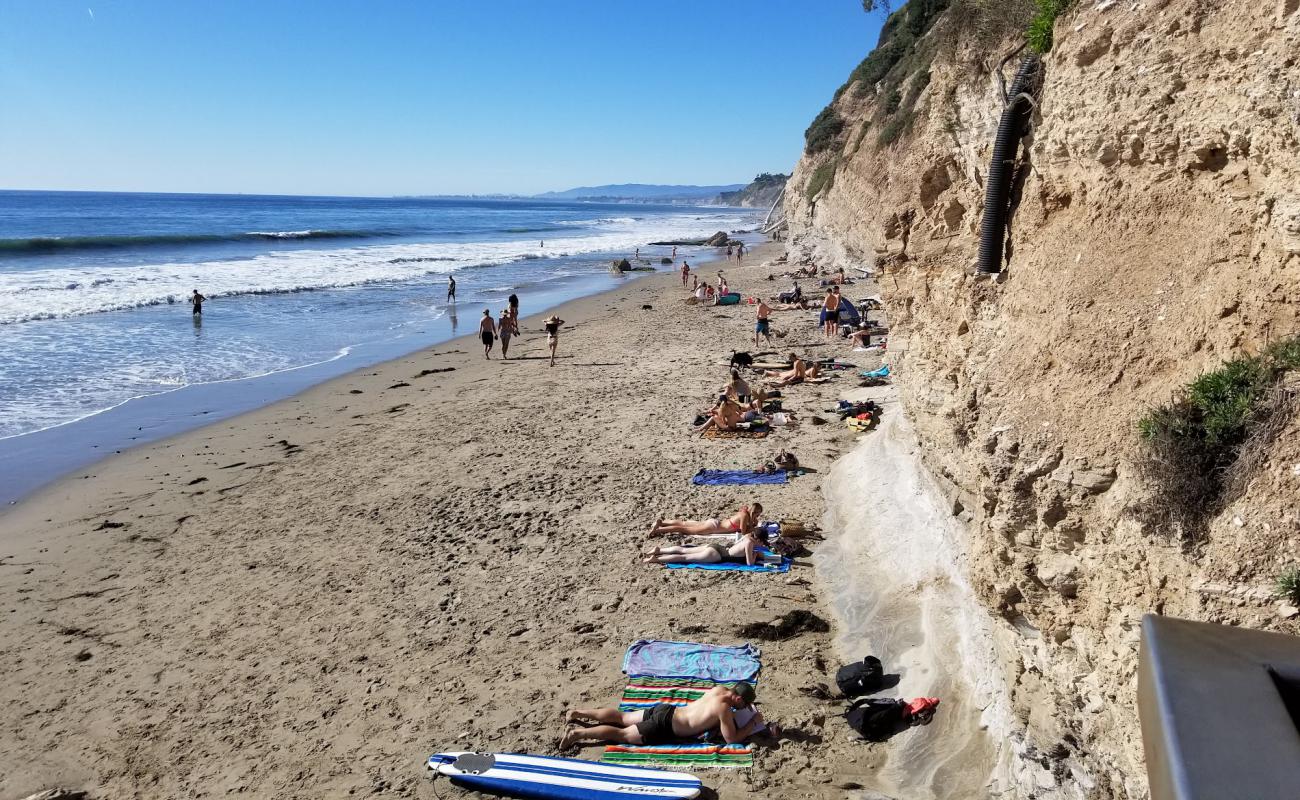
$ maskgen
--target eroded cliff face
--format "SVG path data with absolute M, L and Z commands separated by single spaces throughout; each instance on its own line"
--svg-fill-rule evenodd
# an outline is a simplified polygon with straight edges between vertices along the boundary
M 1003 99 L 992 67 L 1017 39 L 1013 32 L 995 39 L 956 2 L 929 31 L 937 50 L 909 130 L 887 145 L 876 133 L 883 96 L 845 91 L 834 106 L 847 123 L 832 148 L 799 161 L 786 193 L 792 258 L 827 266 L 878 266 L 891 326 L 890 350 L 897 384 L 923 444 L 927 465 L 951 494 L 953 512 L 967 522 L 973 586 L 996 620 L 1011 699 L 1029 749 L 1071 792 L 1100 797 L 1145 797 L 1146 785 L 1135 699 L 1140 617 L 1151 612 L 1297 632 L 1295 621 L 1270 593 L 1282 567 L 1300 557 L 1300 419 L 1293 411 L 1236 500 L 1211 521 L 1204 537 L 1192 546 L 1147 522 L 1138 511 L 1156 489 L 1139 476 L 1136 420 L 1195 376 L 1300 328 L 1300 0 L 1237 3 L 1220 0 L 1078 1 L 1058 22 L 1024 156 L 1005 272 L 996 278 L 972 275 L 987 165 Z M 809 180 L 824 182 L 833 162 L 833 185 L 809 197 Z

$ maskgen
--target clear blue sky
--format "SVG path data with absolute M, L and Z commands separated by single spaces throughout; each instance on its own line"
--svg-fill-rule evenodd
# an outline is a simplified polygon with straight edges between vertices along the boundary
M 761 171 L 789 172 L 801 151 L 803 130 L 876 41 L 882 17 L 864 13 L 858 0 L 288 0 L 0 0 L 0 188 L 364 195 L 529 192 L 620 182 L 707 184 L 745 182 Z

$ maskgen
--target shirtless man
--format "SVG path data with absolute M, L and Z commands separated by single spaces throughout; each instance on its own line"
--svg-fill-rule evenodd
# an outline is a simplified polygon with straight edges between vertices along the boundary
M 808 376 L 808 368 L 804 361 L 798 358 L 796 354 L 790 353 L 791 369 L 785 371 L 769 370 L 765 372 L 765 377 L 777 379 L 776 386 L 786 386 L 802 382 Z
M 770 331 L 770 322 L 769 320 L 771 309 L 764 301 L 760 299 L 757 308 L 754 338 L 754 346 L 756 350 L 759 345 L 759 334 L 763 335 L 770 346 L 772 339 Z
M 481 340 L 484 346 L 484 351 L 485 359 L 490 359 L 490 353 L 494 343 L 496 331 L 496 326 L 489 309 L 484 309 L 483 316 L 480 321 L 479 331 Z
M 823 304 L 823 308 L 825 320 L 825 336 L 828 340 L 837 334 L 839 323 L 839 312 L 840 298 L 838 285 L 828 289 Z
M 755 529 L 763 509 L 762 504 L 756 503 L 752 506 L 742 506 L 739 511 L 725 521 L 718 518 L 712 518 L 703 521 L 658 519 L 652 528 L 649 535 L 677 534 L 682 535 L 707 535 L 721 533 L 739 533 L 746 536 Z
M 693 739 L 709 731 L 718 730 L 726 743 L 742 743 L 765 725 L 760 711 L 745 726 L 737 726 L 735 719 L 735 710 L 748 708 L 755 700 L 755 688 L 747 682 L 738 682 L 725 686 L 714 686 L 698 699 L 680 707 L 663 702 L 648 709 L 624 712 L 615 707 L 592 709 L 574 709 L 566 712 L 566 723 L 595 722 L 595 726 L 573 728 L 565 733 L 560 742 L 561 752 L 583 742 L 613 742 L 637 745 L 655 745 Z
M 688 279 L 690 275 L 690 270 L 689 265 L 684 261 L 681 270 L 681 275 L 683 287 L 687 286 Z

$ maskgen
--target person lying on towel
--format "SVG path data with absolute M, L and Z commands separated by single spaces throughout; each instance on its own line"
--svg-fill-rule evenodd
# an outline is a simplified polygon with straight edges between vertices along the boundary
M 643 559 L 643 563 L 668 564 L 694 564 L 727 563 L 754 565 L 762 560 L 756 548 L 768 545 L 768 536 L 765 528 L 755 528 L 754 530 L 738 536 L 734 543 L 714 542 L 706 544 L 686 546 L 669 546 L 657 547 Z
M 816 364 L 808 365 L 795 354 L 791 352 L 790 357 L 792 368 L 784 371 L 770 370 L 765 373 L 766 377 L 776 379 L 775 386 L 782 387 L 800 383 L 807 379 L 816 379 L 819 374 L 819 368 Z
M 739 533 L 746 536 L 756 529 L 764 507 L 759 503 L 755 503 L 751 506 L 741 506 L 737 513 L 725 520 L 714 518 L 702 521 L 657 519 L 648 535 L 670 535 L 674 534 L 699 536 L 724 533 Z
M 701 697 L 680 707 L 667 703 L 659 703 L 647 709 L 624 712 L 615 707 L 592 709 L 573 709 L 566 712 L 565 719 L 569 725 L 590 725 L 590 727 L 573 727 L 566 731 L 560 742 L 561 751 L 588 742 L 609 742 L 636 745 L 657 745 L 699 738 L 703 734 L 717 730 L 725 742 L 732 744 L 741 743 L 766 727 L 761 712 L 756 712 L 746 724 L 738 725 L 735 718 L 738 712 L 751 706 L 755 698 L 755 688 L 746 681 L 712 687 Z

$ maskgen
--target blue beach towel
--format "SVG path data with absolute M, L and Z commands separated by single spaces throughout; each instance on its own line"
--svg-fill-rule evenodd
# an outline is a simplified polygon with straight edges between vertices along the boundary
M 891 371 L 889 365 L 885 365 L 873 371 L 864 371 L 859 374 L 863 377 L 870 378 L 882 378 L 889 377 Z
M 784 573 L 789 571 L 792 560 L 788 557 L 782 557 L 780 564 L 759 564 L 751 565 L 740 563 L 710 563 L 680 564 L 666 564 L 665 567 L 671 569 L 692 569 L 722 571 L 757 572 Z
M 658 677 L 695 678 L 706 679 L 719 683 L 745 681 L 755 685 L 761 666 L 758 658 L 762 651 L 748 643 L 730 647 L 687 642 L 659 640 L 637 640 L 627 649 L 621 670 L 628 675 Z
M 784 484 L 788 481 L 784 470 L 769 474 L 756 472 L 752 470 L 719 470 L 701 469 L 691 480 L 694 485 L 720 486 L 731 485 L 757 485 Z

